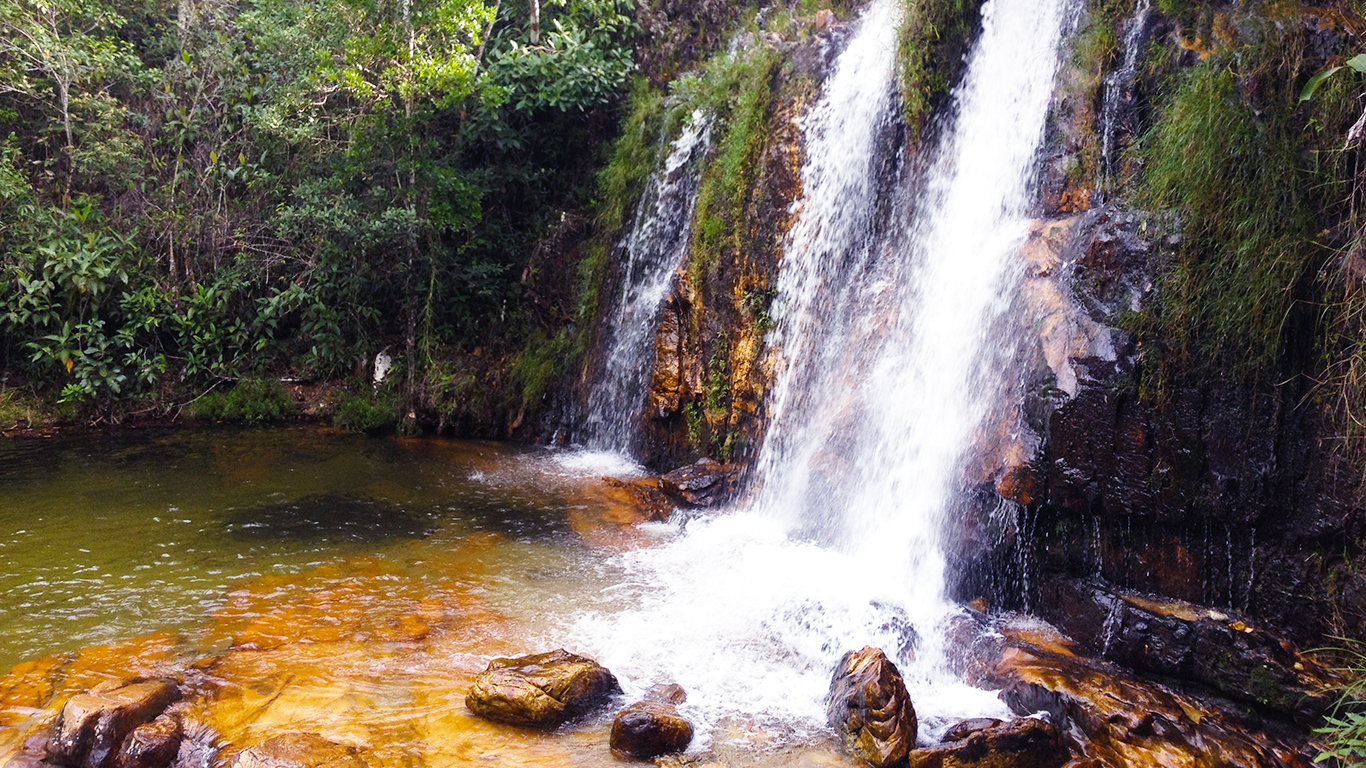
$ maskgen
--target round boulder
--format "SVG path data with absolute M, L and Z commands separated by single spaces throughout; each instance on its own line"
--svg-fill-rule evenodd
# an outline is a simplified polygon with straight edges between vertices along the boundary
M 613 755 L 625 759 L 649 760 L 665 754 L 680 752 L 686 749 L 693 737 L 693 728 L 690 722 L 680 716 L 673 703 L 663 700 L 648 699 L 632 705 L 618 714 L 613 724 L 610 737 L 610 747 Z
M 494 659 L 486 670 L 477 677 L 466 698 L 466 706 L 475 714 L 490 721 L 528 728 L 546 730 L 554 728 L 574 717 L 589 712 L 621 690 L 615 676 L 593 660 L 560 650 L 510 659 Z
M 845 653 L 833 676 L 827 704 L 828 721 L 838 734 L 842 745 L 850 754 L 879 768 L 903 761 L 914 746 L 918 727 L 916 714 L 899 671 L 879 648 L 866 647 L 859 651 Z

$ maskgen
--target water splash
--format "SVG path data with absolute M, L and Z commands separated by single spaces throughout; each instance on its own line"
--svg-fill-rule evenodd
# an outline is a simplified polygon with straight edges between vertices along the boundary
M 700 177 L 701 162 L 710 145 L 711 118 L 695 111 L 671 145 L 665 163 L 651 175 L 641 200 L 633 229 L 625 245 L 626 264 L 622 278 L 621 298 L 608 323 L 602 369 L 589 397 L 584 443 L 589 449 L 631 455 L 639 432 L 637 424 L 643 409 L 654 361 L 653 346 L 660 309 L 674 286 L 674 277 L 686 253 Z

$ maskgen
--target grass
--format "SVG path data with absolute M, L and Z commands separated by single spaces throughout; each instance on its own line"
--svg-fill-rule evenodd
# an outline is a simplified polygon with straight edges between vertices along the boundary
M 1366 764 L 1366 653 L 1359 642 L 1343 639 L 1346 646 L 1338 650 L 1347 660 L 1346 664 L 1334 670 L 1347 681 L 1336 688 L 1337 700 L 1325 719 L 1325 724 L 1314 731 L 1322 738 L 1322 746 L 1318 755 L 1315 759 L 1316 763 L 1332 760 L 1343 766 Z
M 733 253 L 743 253 L 748 244 L 747 205 L 758 177 L 760 159 L 767 141 L 770 114 L 775 96 L 772 82 L 782 61 L 779 52 L 765 45 L 757 45 L 743 51 L 714 58 L 693 84 L 685 86 L 687 103 L 718 116 L 720 136 L 715 145 L 713 157 L 704 169 L 696 201 L 695 219 L 690 246 L 691 258 L 689 276 L 695 286 L 700 283 L 702 271 Z
M 1304 107 L 1297 102 L 1298 90 L 1313 71 L 1304 61 L 1303 35 L 1251 14 L 1223 27 L 1248 30 L 1245 37 L 1225 38 L 1197 64 L 1169 75 L 1166 101 L 1138 150 L 1145 173 L 1136 198 L 1140 207 L 1177 212 L 1181 242 L 1161 257 L 1158 308 L 1140 334 L 1158 341 L 1162 354 L 1160 378 L 1210 368 L 1247 379 L 1274 380 L 1284 358 L 1291 320 L 1331 293 L 1332 277 L 1322 272 L 1333 256 L 1333 248 L 1320 235 L 1340 213 L 1342 170 L 1324 163 L 1326 149 L 1340 142 L 1347 125 L 1338 96 Z

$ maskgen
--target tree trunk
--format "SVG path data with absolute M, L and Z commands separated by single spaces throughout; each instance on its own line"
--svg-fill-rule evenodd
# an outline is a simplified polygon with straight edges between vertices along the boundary
M 540 13 L 539 0 L 530 0 L 530 19 L 531 23 L 530 38 L 531 45 L 538 45 L 540 33 Z

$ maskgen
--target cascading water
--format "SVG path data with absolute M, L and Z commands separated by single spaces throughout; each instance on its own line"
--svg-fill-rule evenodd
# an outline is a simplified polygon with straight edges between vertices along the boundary
M 1114 178 L 1116 131 L 1120 110 L 1125 103 L 1132 100 L 1132 91 L 1137 72 L 1138 55 L 1151 7 L 1151 0 L 1138 0 L 1133 17 L 1129 21 L 1124 40 L 1124 57 L 1120 68 L 1107 76 L 1104 81 L 1101 118 L 1102 134 L 1102 159 L 1105 178 L 1112 182 Z
M 699 181 L 701 160 L 707 154 L 710 136 L 710 118 L 695 112 L 671 145 L 665 163 L 650 178 L 639 205 L 635 223 L 625 246 L 626 263 L 622 280 L 621 299 L 608 325 L 602 369 L 589 397 L 584 443 L 589 449 L 630 455 L 637 432 L 636 422 L 644 406 L 653 360 L 653 345 L 660 309 L 671 289 L 675 273 L 686 252 Z
M 894 160 L 895 94 L 892 81 L 899 10 L 895 0 L 873 0 L 823 86 L 821 98 L 802 121 L 808 149 L 797 222 L 786 241 L 775 307 L 775 342 L 783 362 L 769 403 L 770 427 L 756 466 L 758 490 L 748 509 L 674 525 L 663 545 L 622 555 L 620 585 L 604 594 L 605 610 L 579 619 L 573 639 L 635 685 L 677 682 L 690 692 L 686 711 L 705 727 L 733 715 L 794 728 L 821 726 L 830 671 L 842 653 L 868 644 L 884 648 L 900 664 L 921 718 L 923 740 L 932 739 L 960 716 L 1007 713 L 994 696 L 959 683 L 948 669 L 945 630 L 958 611 L 947 598 L 940 531 L 962 488 L 962 464 L 1002 387 L 998 370 L 1014 354 L 1018 336 L 1008 328 L 1022 271 L 1019 254 L 1032 201 L 1033 172 L 1058 62 L 1068 0 L 991 0 L 983 7 L 983 28 L 926 174 L 897 173 Z

